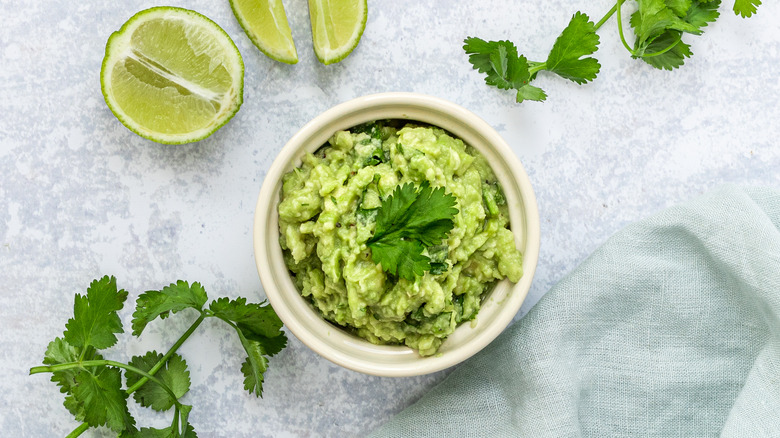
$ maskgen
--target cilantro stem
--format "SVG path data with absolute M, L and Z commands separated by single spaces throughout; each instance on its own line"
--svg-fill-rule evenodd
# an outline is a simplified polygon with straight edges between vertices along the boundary
M 80 425 L 72 431 L 65 437 L 67 438 L 75 438 L 79 436 L 90 427 L 88 423 L 83 423 Z
M 623 29 L 622 20 L 621 6 L 624 0 L 617 0 L 616 6 L 617 16 L 617 22 L 619 34 L 622 43 L 626 49 L 630 52 L 632 56 L 635 56 L 635 52 L 628 44 L 625 38 Z
M 208 315 L 202 312 L 198 318 L 184 333 L 172 346 L 169 350 L 148 372 L 148 374 L 153 376 L 161 368 L 165 365 L 170 358 L 192 334 Z M 125 390 L 128 395 L 133 393 L 148 381 L 149 379 L 144 376 L 133 385 Z
M 612 17 L 618 9 L 618 2 L 595 24 L 594 29 L 596 31 Z
M 533 75 L 539 71 L 546 70 L 547 66 L 546 62 L 538 62 L 530 61 L 529 64 L 529 73 L 532 78 L 534 76 Z

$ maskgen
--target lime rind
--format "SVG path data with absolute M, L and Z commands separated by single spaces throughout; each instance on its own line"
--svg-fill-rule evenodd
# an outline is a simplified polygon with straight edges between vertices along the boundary
M 298 56 L 285 10 L 281 0 L 230 0 L 231 8 L 239 24 L 252 42 L 262 53 L 274 60 L 289 64 L 297 64 Z M 273 26 L 277 30 L 269 35 L 261 36 L 260 29 L 268 25 L 259 14 L 258 10 L 250 10 L 253 5 L 259 9 L 265 7 L 264 11 L 271 15 Z
M 322 64 L 327 65 L 339 62 L 346 58 L 356 48 L 359 43 L 366 26 L 367 18 L 367 0 L 356 0 L 356 4 L 359 9 L 358 15 L 359 19 L 350 37 L 346 39 L 349 43 L 333 49 L 318 44 L 318 35 L 328 34 L 326 21 L 330 17 L 320 16 L 323 11 L 322 2 L 330 3 L 330 0 L 309 0 L 309 11 L 312 30 L 312 38 L 315 53 L 318 59 Z
M 244 65 L 240 53 L 229 35 L 215 22 L 201 14 L 191 10 L 175 7 L 153 7 L 137 13 L 122 25 L 120 29 L 112 34 L 107 41 L 104 58 L 101 67 L 101 91 L 109 108 L 119 121 L 131 131 L 144 138 L 163 144 L 182 144 L 195 142 L 206 138 L 223 126 L 236 114 L 243 102 L 243 89 Z M 114 86 L 114 67 L 120 62 L 127 59 L 132 50 L 131 38 L 138 27 L 154 19 L 171 20 L 183 20 L 187 26 L 199 26 L 221 46 L 223 55 L 219 57 L 220 64 L 225 65 L 231 79 L 231 86 L 219 101 L 218 110 L 210 120 L 200 128 L 178 133 L 166 133 L 145 126 L 127 113 L 118 100 Z M 155 110 L 160 112 L 172 110 L 165 107 L 165 102 L 144 102 L 149 108 L 156 106 Z

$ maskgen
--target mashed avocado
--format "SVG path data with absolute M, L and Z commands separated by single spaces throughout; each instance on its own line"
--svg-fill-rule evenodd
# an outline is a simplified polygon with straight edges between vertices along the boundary
M 516 249 L 513 235 L 508 228 L 508 215 L 502 190 L 486 160 L 476 150 L 439 128 L 395 121 L 363 124 L 348 131 L 339 131 L 315 153 L 304 156 L 302 165 L 284 176 L 279 213 L 280 241 L 288 268 L 298 289 L 326 319 L 376 344 L 405 344 L 425 356 L 434 354 L 442 342 L 460 323 L 475 319 L 483 297 L 496 281 L 507 278 L 516 283 L 522 275 L 522 254 Z M 411 281 L 387 274 L 372 258 L 366 243 L 373 235 L 377 210 L 398 185 L 411 182 L 418 186 L 426 180 L 433 187 L 443 187 L 457 199 L 454 227 L 444 242 L 425 250 L 433 268 Z

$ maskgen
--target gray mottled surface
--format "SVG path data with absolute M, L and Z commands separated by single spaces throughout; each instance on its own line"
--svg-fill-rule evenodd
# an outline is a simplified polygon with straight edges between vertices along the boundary
M 693 44 L 694 55 L 681 70 L 663 73 L 630 58 L 618 41 L 614 20 L 602 28 L 601 77 L 585 88 L 547 75 L 537 82 L 551 95 L 546 103 L 516 105 L 512 95 L 485 86 L 460 49 L 464 36 L 515 40 L 530 58 L 542 58 L 572 13 L 579 8 L 597 18 L 611 6 L 608 1 L 371 1 L 367 29 L 358 49 L 343 63 L 322 67 L 312 55 L 306 1 L 285 1 L 302 61 L 292 67 L 268 60 L 252 46 L 237 24 L 226 1 L 171 1 L 203 13 L 219 23 L 235 39 L 246 64 L 244 104 L 237 116 L 216 134 L 198 144 L 175 147 L 153 144 L 132 134 L 113 117 L 100 95 L 99 72 L 106 38 L 133 14 L 156 3 L 145 1 L 104 2 L 89 0 L 73 3 L 44 0 L 22 4 L 0 1 L 0 268 L 0 432 L 4 436 L 40 437 L 63 436 L 77 425 L 62 406 L 62 396 L 45 375 L 27 376 L 28 368 L 38 364 L 49 340 L 61 333 L 72 311 L 73 293 L 83 292 L 91 279 L 112 273 L 133 299 L 142 291 L 161 287 L 177 279 L 203 282 L 212 297 L 241 295 L 257 301 L 265 297 L 254 266 L 251 230 L 256 197 L 269 165 L 286 140 L 315 115 L 349 98 L 381 91 L 415 91 L 446 98 L 472 110 L 497 128 L 524 164 L 536 189 L 542 220 L 541 257 L 532 291 L 521 315 L 606 238 L 625 224 L 723 183 L 780 185 L 780 152 L 777 102 L 780 95 L 780 7 L 768 1 L 754 18 L 742 21 L 724 7 L 724 16 Z M 241 390 L 241 347 L 226 327 L 209 321 L 181 350 L 192 368 L 193 389 L 186 399 L 195 405 L 191 418 L 201 436 L 360 436 L 417 399 L 448 372 L 414 378 L 377 378 L 348 371 L 321 359 L 295 339 L 271 363 L 262 400 Z M 190 315 L 181 315 L 153 324 L 140 340 L 126 335 L 107 355 L 122 360 L 151 348 L 165 350 L 187 326 Z M 163 424 L 169 417 L 133 408 L 141 424 Z M 127 326 L 130 308 L 121 313 Z

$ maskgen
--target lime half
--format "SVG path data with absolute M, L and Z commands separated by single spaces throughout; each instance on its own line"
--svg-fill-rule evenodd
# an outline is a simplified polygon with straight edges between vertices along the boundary
M 147 139 L 166 144 L 179 144 L 193 142 L 206 138 L 226 123 L 238 110 L 242 103 L 244 65 L 238 49 L 223 29 L 206 17 L 194 11 L 172 7 L 156 7 L 139 12 L 128 20 L 118 31 L 113 33 L 108 40 L 101 70 L 101 89 L 107 104 L 116 117 L 130 130 Z
M 319 60 L 326 65 L 341 61 L 351 53 L 358 44 L 365 28 L 367 17 L 367 0 L 308 0 L 314 50 Z
M 298 57 L 285 11 L 281 0 L 230 0 L 231 7 L 239 23 L 249 38 L 260 51 L 272 59 L 289 64 L 294 64 L 298 62 Z

